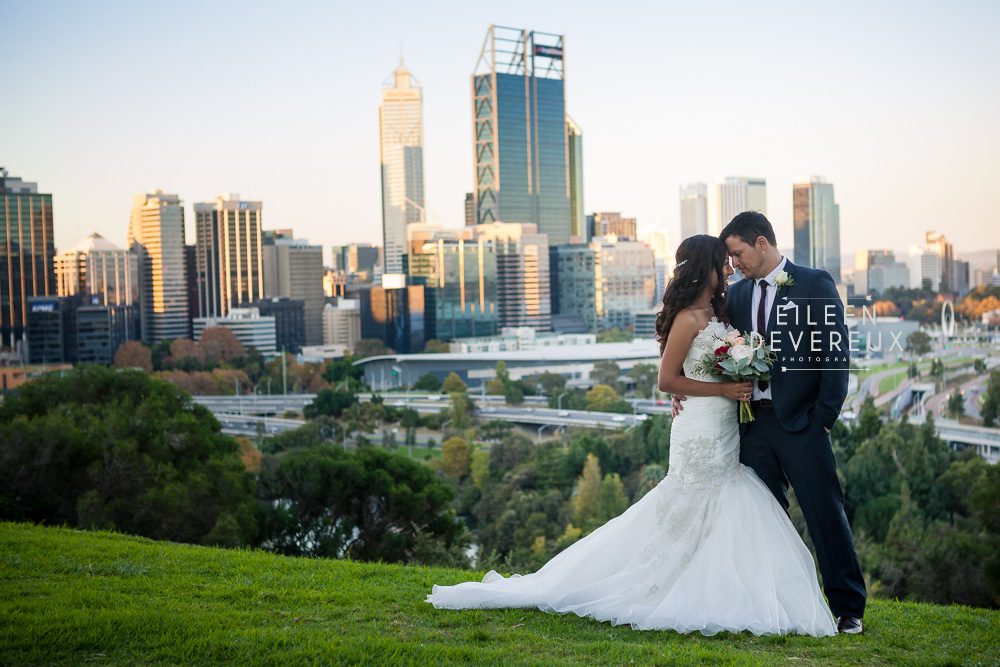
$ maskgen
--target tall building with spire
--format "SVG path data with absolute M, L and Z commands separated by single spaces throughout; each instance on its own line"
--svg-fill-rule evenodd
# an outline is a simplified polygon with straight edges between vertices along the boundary
M 794 262 L 799 265 L 826 270 L 837 284 L 841 282 L 839 207 L 834 198 L 834 185 L 814 176 L 809 182 L 793 184 L 793 216 Z
M 23 352 L 23 343 L 28 325 L 28 300 L 32 297 L 55 296 L 56 290 L 53 262 L 55 251 L 53 233 L 53 217 L 52 194 L 40 194 L 36 183 L 25 182 L 20 178 L 10 177 L 5 169 L 0 168 L 0 349 L 6 347 Z
M 157 190 L 151 193 L 136 195 L 133 199 L 128 236 L 128 245 L 138 256 L 140 278 L 141 326 L 143 340 L 148 344 L 190 336 L 190 322 L 188 308 L 185 259 L 184 209 L 178 196 Z
M 425 218 L 423 158 L 422 89 L 402 61 L 383 85 L 382 98 L 379 108 L 380 152 L 385 273 L 398 274 L 404 270 L 402 256 L 406 249 L 408 224 L 423 222 Z
M 552 246 L 568 243 L 572 232 L 570 156 L 565 99 L 564 36 L 493 25 L 489 28 L 472 77 L 476 222 L 481 225 L 498 222 L 534 224 Z M 581 156 L 573 154 L 578 166 Z M 573 174 L 582 173 L 576 165 Z

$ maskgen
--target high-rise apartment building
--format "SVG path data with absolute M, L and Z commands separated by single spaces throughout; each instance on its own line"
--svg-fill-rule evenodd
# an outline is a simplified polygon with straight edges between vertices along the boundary
M 557 35 L 491 25 L 487 33 L 472 79 L 476 222 L 481 225 L 502 222 L 534 224 L 553 246 L 569 242 L 572 230 L 570 172 L 565 102 L 564 59 L 564 38 Z
M 264 298 L 264 280 L 262 242 L 262 205 L 260 201 L 242 201 L 238 194 L 218 195 L 215 202 L 194 204 L 196 231 L 196 253 L 199 299 L 201 317 L 225 317 L 229 310 Z
M 138 258 L 134 252 L 120 248 L 95 232 L 82 240 L 76 246 L 55 256 L 54 261 L 58 296 L 65 297 L 80 294 L 97 296 L 102 304 L 113 305 L 139 305 Z
M 190 336 L 185 263 L 184 209 L 178 196 L 157 191 L 138 195 L 133 198 L 127 244 L 138 256 L 142 338 L 148 344 Z
M 22 346 L 28 323 L 27 299 L 38 296 L 55 296 L 56 282 L 53 268 L 54 248 L 52 194 L 39 194 L 37 184 L 26 182 L 19 178 L 9 176 L 7 171 L 0 167 L 0 349 L 6 347 L 23 352 Z
M 570 196 L 570 233 L 571 241 L 578 242 L 586 242 L 586 224 L 584 211 L 583 182 L 583 136 L 581 128 L 567 114 L 566 123 L 569 192 Z
M 551 327 L 551 298 L 549 240 L 546 235 L 539 232 L 537 224 L 495 223 L 477 225 L 472 228 L 478 240 L 493 241 L 497 259 L 497 314 L 499 327 L 531 327 L 538 331 L 549 331 Z
M 323 341 L 322 315 L 325 302 L 323 283 L 324 275 L 321 246 L 309 245 L 308 241 L 289 238 L 277 238 L 263 246 L 265 286 L 264 293 L 266 297 L 286 297 L 304 302 L 304 338 L 306 346 L 320 345 Z
M 382 189 L 383 234 L 385 254 L 384 273 L 400 273 L 402 269 L 402 255 L 406 249 L 406 225 L 424 221 L 422 91 L 410 72 L 401 62 L 383 86 L 382 99 L 379 109 L 380 153 Z
M 326 304 L 323 311 L 323 342 L 324 346 L 335 345 L 342 345 L 352 351 L 361 337 L 361 319 L 360 300 L 340 298 L 335 305 L 331 304 Z
M 708 233 L 717 236 L 725 226 L 739 213 L 750 210 L 767 214 L 766 179 L 751 177 L 727 177 L 724 182 L 718 185 L 718 215 L 716 224 Z
M 685 185 L 680 188 L 680 225 L 681 241 L 693 235 L 708 234 L 707 191 L 707 186 L 704 182 Z
M 840 236 L 839 205 L 835 202 L 833 185 L 817 177 L 812 177 L 808 183 L 793 184 L 793 212 L 794 262 L 799 265 L 826 270 L 837 284 L 841 282 Z

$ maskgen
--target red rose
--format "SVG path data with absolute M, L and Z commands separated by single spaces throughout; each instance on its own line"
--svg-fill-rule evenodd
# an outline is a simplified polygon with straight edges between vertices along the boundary
M 729 351 L 730 347 L 729 345 L 723 345 L 719 347 L 714 351 L 715 356 L 716 355 L 723 355 L 727 353 Z

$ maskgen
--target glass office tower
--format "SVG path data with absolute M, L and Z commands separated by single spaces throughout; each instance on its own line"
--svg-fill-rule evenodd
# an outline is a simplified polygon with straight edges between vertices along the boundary
M 821 178 L 814 177 L 807 183 L 793 184 L 793 206 L 794 262 L 799 265 L 826 270 L 838 285 L 841 281 L 840 239 L 839 226 L 839 206 L 834 200 L 834 188 L 832 184 L 824 182 Z
M 0 167 L 0 349 L 6 347 L 23 353 L 22 345 L 28 322 L 27 301 L 30 297 L 55 295 L 54 255 L 52 194 L 39 194 L 36 183 L 26 182 L 19 178 L 9 176 L 7 171 Z
M 569 243 L 572 227 L 569 158 L 565 105 L 563 36 L 491 25 L 486 36 L 472 80 L 473 98 L 475 184 L 475 208 L 477 225 L 504 222 L 536 224 L 539 233 L 547 235 L 550 245 Z

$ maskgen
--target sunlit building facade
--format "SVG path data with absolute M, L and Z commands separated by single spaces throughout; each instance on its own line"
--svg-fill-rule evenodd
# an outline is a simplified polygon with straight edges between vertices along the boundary
M 385 259 L 384 272 L 394 274 L 402 272 L 402 255 L 405 251 L 407 225 L 424 221 L 423 136 L 422 113 L 422 90 L 408 70 L 401 62 L 383 86 L 382 99 L 379 109 L 380 157 L 382 180 L 382 199 L 384 254 Z
M 536 224 L 538 233 L 546 235 L 551 245 L 568 243 L 572 232 L 570 157 L 564 87 L 564 38 L 558 35 L 491 25 L 488 31 L 472 78 L 475 182 L 475 208 L 477 225 L 501 222 Z M 582 175 L 581 155 L 574 152 L 574 174 Z
M 766 179 L 751 177 L 727 177 L 724 182 L 718 185 L 718 215 L 715 226 L 707 232 L 712 235 L 718 235 L 725 226 L 738 214 L 749 210 L 767 214 Z
M 703 183 L 693 183 L 680 187 L 680 225 L 681 241 L 691 236 L 708 233 L 707 192 L 707 185 Z
M 217 197 L 215 202 L 194 204 L 195 219 L 197 276 L 201 317 L 225 317 L 231 309 L 257 301 L 265 296 L 262 245 L 262 205 L 260 201 L 243 201 L 236 193 Z
M 833 185 L 818 177 L 814 177 L 807 183 L 793 184 L 793 215 L 794 263 L 800 265 L 827 271 L 837 284 L 841 282 L 840 236 L 839 205 L 835 202 Z
M 408 271 L 410 279 L 425 285 L 426 325 L 427 339 L 448 340 L 468 337 L 493 335 L 498 331 L 497 280 L 498 260 L 495 242 L 489 238 L 475 235 L 473 229 L 445 230 L 431 225 L 413 225 L 409 230 Z
M 128 236 L 128 245 L 138 256 L 142 339 L 148 344 L 190 336 L 190 332 L 185 265 L 184 209 L 178 196 L 157 190 L 155 192 L 137 195 L 133 199 Z
M 139 300 L 138 259 L 135 253 L 120 248 L 95 232 L 82 240 L 76 246 L 57 255 L 54 260 L 58 295 L 64 297 L 79 294 L 98 296 L 102 304 L 115 305 L 137 305 Z
M 53 218 L 52 195 L 39 193 L 36 183 L 26 182 L 19 178 L 9 176 L 5 170 L 0 169 L 0 349 L 6 347 L 23 353 L 23 342 L 28 322 L 27 299 L 38 296 L 53 296 L 57 293 L 53 265 L 55 250 L 53 235 Z
M 533 224 L 505 223 L 478 224 L 472 228 L 477 240 L 492 242 L 496 253 L 497 271 L 497 318 L 499 327 L 518 327 L 527 326 L 543 332 L 551 329 L 551 302 L 549 241 L 546 235 L 538 231 L 538 226 Z

